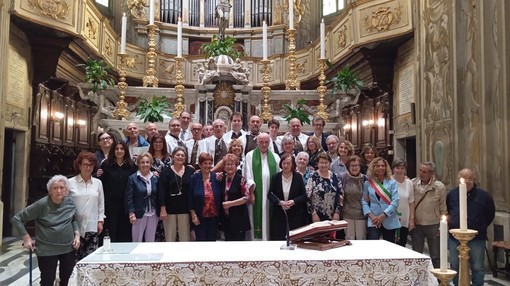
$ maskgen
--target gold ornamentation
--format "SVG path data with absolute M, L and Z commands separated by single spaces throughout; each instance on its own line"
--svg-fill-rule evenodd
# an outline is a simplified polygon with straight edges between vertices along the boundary
M 261 70 L 260 71 L 262 74 L 263 86 L 261 89 L 261 91 L 263 95 L 263 99 L 264 103 L 262 107 L 262 113 L 260 114 L 260 118 L 264 121 L 262 122 L 267 122 L 273 118 L 269 104 L 268 105 L 269 100 L 269 96 L 271 92 L 271 88 L 269 86 L 271 68 L 269 65 L 270 61 L 268 60 L 262 60 L 261 62 L 263 66 Z
M 459 263 L 459 285 L 470 285 L 471 280 L 470 275 L 470 268 L 469 257 L 470 247 L 466 245 L 477 235 L 478 231 L 469 229 L 465 231 L 461 231 L 460 229 L 451 229 L 449 232 L 461 243 L 457 248 L 459 255 L 460 260 Z
M 138 70 L 137 65 L 137 61 L 138 55 L 132 56 L 134 57 L 128 57 L 130 56 L 126 55 L 126 67 L 127 67 L 134 70 Z
M 299 23 L 300 23 L 305 11 L 305 6 L 302 2 L 301 0 L 293 0 L 294 8 L 294 23 L 296 27 Z M 285 3 L 283 7 L 285 12 L 289 13 L 289 8 L 288 1 L 285 1 Z
M 366 16 L 364 20 L 364 26 L 367 32 L 371 32 L 375 30 L 379 32 L 387 31 L 392 24 L 397 24 L 400 22 L 403 11 L 402 7 L 399 5 L 393 9 L 395 11 L 391 11 L 391 7 L 380 7 L 369 16 Z
M 235 91 L 232 86 L 231 84 L 224 82 L 220 82 L 216 87 L 213 92 L 214 102 L 216 107 L 225 106 L 234 106 Z
M 111 38 L 107 38 L 105 42 L 104 51 L 107 56 L 112 57 L 113 55 L 113 40 L 112 42 Z
M 66 20 L 65 16 L 70 12 L 70 5 L 64 0 L 29 0 L 28 3 L 31 8 L 39 8 L 41 15 L 50 17 L 56 20 Z
M 120 58 L 119 73 L 119 81 L 117 85 L 119 89 L 119 100 L 116 104 L 116 109 L 112 113 L 115 119 L 122 120 L 128 120 L 130 113 L 127 108 L 129 104 L 125 100 L 125 96 L 128 85 L 125 81 L 127 74 L 125 69 L 127 61 L 128 56 L 125 54 L 119 54 Z
M 147 53 L 148 67 L 146 74 L 143 79 L 143 86 L 145 87 L 150 86 L 154 87 L 158 87 L 159 81 L 156 75 L 157 73 L 155 69 L 155 65 L 157 56 L 155 49 L 155 36 L 157 25 L 147 25 L 148 29 L 148 35 L 149 41 L 148 43 L 149 49 Z
M 95 40 L 97 36 L 97 27 L 98 27 L 96 22 L 95 22 L 93 18 L 89 17 L 88 18 L 88 22 L 87 20 L 86 26 L 88 29 L 88 38 L 93 39 Z
M 286 89 L 287 90 L 295 89 L 296 90 L 300 90 L 300 82 L 297 78 L 296 69 L 296 61 L 295 48 L 296 50 L 295 41 L 295 36 L 296 30 L 294 29 L 288 29 L 287 31 L 287 35 L 289 42 L 288 55 L 289 67 L 289 71 L 287 79 L 285 83 Z
M 318 78 L 319 80 L 319 87 L 317 87 L 317 90 L 319 94 L 319 100 L 318 111 L 316 114 L 317 117 L 321 117 L 322 118 L 327 122 L 329 118 L 329 114 L 326 111 L 327 106 L 324 104 L 324 100 L 327 89 L 325 85 L 326 76 L 325 75 L 324 71 L 326 67 L 326 59 L 321 58 L 320 60 L 319 58 L 320 68 L 320 74 Z
M 130 10 L 131 11 L 131 15 L 138 20 L 147 20 L 148 18 L 148 9 L 144 8 L 149 5 L 149 0 L 128 0 L 127 2 L 127 6 Z
M 282 13 L 283 8 L 280 2 L 281 1 L 278 1 L 275 6 L 274 13 L 273 21 L 273 25 L 279 25 L 283 23 L 282 18 Z
M 307 59 L 306 59 L 301 63 L 296 63 L 296 72 L 301 73 L 305 73 L 306 69 L 305 68 L 305 64 L 307 63 Z
M 432 274 L 436 277 L 441 281 L 440 286 L 446 286 L 450 285 L 450 281 L 457 275 L 457 272 L 453 270 L 448 269 L 445 271 L 444 272 L 439 269 L 435 269 L 431 270 Z
M 176 74 L 175 78 L 177 83 L 175 87 L 175 90 L 177 99 L 177 103 L 176 103 L 173 115 L 175 119 L 176 118 L 179 117 L 182 112 L 185 108 L 184 107 L 183 100 L 185 88 L 184 86 L 183 63 L 186 60 L 182 57 L 175 57 Z
M 347 32 L 347 27 L 344 25 L 339 29 L 338 34 L 338 47 L 341 48 L 345 48 L 347 44 L 347 35 L 346 30 Z

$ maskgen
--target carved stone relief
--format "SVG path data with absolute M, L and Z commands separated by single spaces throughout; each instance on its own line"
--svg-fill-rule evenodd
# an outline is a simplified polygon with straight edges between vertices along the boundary
M 369 15 L 366 16 L 363 21 L 363 25 L 367 32 L 378 31 L 376 32 L 381 32 L 389 30 L 390 26 L 396 24 L 400 23 L 403 9 L 399 3 L 395 8 L 391 9 L 390 7 L 381 7 L 374 11 Z
M 67 15 L 70 13 L 70 5 L 64 0 L 28 0 L 29 7 L 34 9 L 37 8 L 39 9 L 42 16 L 46 16 L 52 18 L 56 20 L 65 20 Z

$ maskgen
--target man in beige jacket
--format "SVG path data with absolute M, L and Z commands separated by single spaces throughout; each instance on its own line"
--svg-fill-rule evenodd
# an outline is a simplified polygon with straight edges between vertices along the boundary
M 443 183 L 435 179 L 435 164 L 432 162 L 424 162 L 420 165 L 419 172 L 419 177 L 413 179 L 415 204 L 415 217 L 410 219 L 414 219 L 416 227 L 411 231 L 412 245 L 413 250 L 422 253 L 424 250 L 425 238 L 427 241 L 429 252 L 434 268 L 440 268 L 440 258 L 439 225 L 442 215 L 447 215 L 446 200 L 446 190 Z

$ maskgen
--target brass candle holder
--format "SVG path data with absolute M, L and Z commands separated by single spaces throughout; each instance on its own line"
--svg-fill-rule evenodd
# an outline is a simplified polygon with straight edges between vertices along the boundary
M 154 87 L 158 87 L 159 80 L 157 79 L 155 67 L 156 65 L 157 54 L 155 50 L 156 43 L 155 42 L 155 36 L 157 25 L 147 25 L 148 29 L 148 44 L 149 48 L 147 54 L 148 65 L 148 69 L 146 70 L 146 74 L 143 79 L 143 86 L 145 87 L 150 86 Z
M 128 104 L 124 101 L 125 99 L 126 90 L 128 86 L 126 82 L 126 78 L 127 74 L 126 69 L 125 71 L 127 60 L 127 54 L 123 53 L 119 53 L 120 60 L 119 69 L 119 80 L 118 84 L 119 92 L 119 100 L 116 104 L 116 109 L 112 113 L 115 119 L 122 120 L 128 120 L 130 113 L 127 109 Z
M 267 122 L 273 118 L 273 116 L 270 110 L 270 107 L 268 103 L 269 99 L 269 95 L 271 92 L 271 88 L 269 87 L 270 75 L 269 76 L 270 69 L 269 65 L 270 61 L 268 60 L 263 60 L 261 61 L 262 65 L 262 69 L 260 70 L 262 74 L 263 86 L 261 89 L 261 91 L 263 95 L 263 99 L 264 103 L 262 107 L 262 113 L 260 114 L 260 118 L 265 122 Z
M 440 286 L 448 286 L 450 285 L 450 281 L 457 275 L 457 272 L 453 270 L 448 269 L 445 271 L 441 271 L 441 270 L 436 268 L 436 269 L 431 270 L 432 274 L 437 278 L 440 280 Z
M 177 101 L 173 115 L 174 119 L 175 118 L 179 117 L 182 112 L 184 111 L 185 107 L 183 103 L 183 100 L 185 88 L 183 84 L 184 84 L 183 63 L 185 60 L 185 58 L 176 56 L 174 59 L 176 63 L 176 81 L 175 90 Z
M 289 43 L 288 59 L 289 63 L 289 71 L 286 82 L 285 81 L 286 90 L 300 90 L 300 82 L 297 78 L 296 67 L 296 61 L 295 48 L 296 50 L 295 41 L 295 37 L 296 29 L 288 29 L 287 32 L 287 36 Z
M 327 89 L 325 85 L 325 83 L 326 77 L 324 73 L 326 65 L 326 60 L 325 58 L 321 58 L 319 59 L 320 69 L 320 74 L 318 78 L 319 80 L 319 85 L 317 88 L 317 90 L 319 94 L 319 99 L 318 112 L 316 113 L 317 117 L 319 117 L 323 119 L 327 122 L 329 118 L 329 114 L 326 111 L 327 106 L 324 104 L 324 100 Z
M 452 229 L 449 232 L 461 243 L 457 248 L 459 253 L 459 285 L 470 285 L 471 283 L 469 257 L 470 248 L 466 244 L 473 239 L 479 231 L 468 229 L 465 231 L 458 229 Z

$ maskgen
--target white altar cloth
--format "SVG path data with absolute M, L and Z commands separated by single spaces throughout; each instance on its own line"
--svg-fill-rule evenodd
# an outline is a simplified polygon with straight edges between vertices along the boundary
M 280 250 L 281 241 L 219 242 L 130 243 L 112 243 L 113 253 L 103 253 L 101 248 L 81 261 L 76 266 L 78 285 L 313 285 L 437 285 L 437 281 L 430 272 L 432 265 L 429 257 L 391 243 L 381 240 L 376 241 L 352 241 L 353 245 L 324 251 L 306 249 Z

